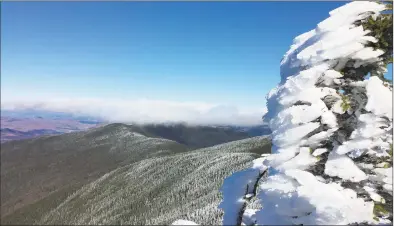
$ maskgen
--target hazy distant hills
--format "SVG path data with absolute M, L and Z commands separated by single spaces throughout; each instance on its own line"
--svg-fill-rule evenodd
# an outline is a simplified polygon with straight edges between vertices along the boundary
M 18 140 L 25 139 L 42 136 L 47 135 L 53 135 L 59 134 L 63 133 L 55 130 L 47 129 L 37 129 L 26 131 L 21 131 L 13 129 L 7 128 L 2 128 L 0 129 L 1 133 L 1 142 L 4 142 L 14 140 Z
M 28 224 L 34 222 L 38 224 L 104 224 L 108 223 L 115 224 L 163 224 L 187 215 L 190 219 L 209 224 L 218 223 L 221 217 L 221 212 L 215 208 L 220 200 L 219 188 L 225 177 L 242 168 L 259 154 L 270 151 L 270 141 L 264 137 L 249 138 L 247 133 L 232 129 L 200 127 L 190 127 L 183 125 L 166 126 L 162 125 L 133 126 L 116 123 L 84 131 L 17 141 L 11 141 L 1 144 L 1 220 L 3 224 Z M 233 140 L 239 140 L 203 149 L 195 149 L 226 142 Z
M 1 110 L 1 143 L 13 140 L 18 140 L 32 138 L 47 135 L 54 135 L 85 130 L 110 123 L 102 119 L 85 116 L 81 116 L 60 112 L 41 111 L 32 109 L 24 110 Z M 217 144 L 245 138 L 270 134 L 270 129 L 265 125 L 261 125 L 245 127 L 227 126 L 188 126 L 179 122 L 178 124 L 155 124 L 140 126 L 134 124 L 134 129 L 145 135 L 152 137 L 159 137 L 173 140 L 182 144 L 186 144 L 191 147 L 197 148 L 202 147 L 208 147 Z
M 1 109 L 0 111 L 2 117 L 6 117 L 18 119 L 26 119 L 39 118 L 55 120 L 55 119 L 68 120 L 80 121 L 91 122 L 96 122 L 94 123 L 106 121 L 104 120 L 99 118 L 95 118 L 90 116 L 84 115 L 78 115 L 70 113 L 62 112 L 58 112 L 42 110 L 32 109 L 27 109 L 9 110 Z
M 84 130 L 100 125 L 101 123 L 100 121 L 88 120 L 85 119 L 81 120 L 70 118 L 54 118 L 50 117 L 46 118 L 39 116 L 32 116 L 21 114 L 23 115 L 7 116 L 7 113 L 6 116 L 2 115 L 1 118 L 1 142 L 31 138 L 46 135 L 53 135 Z

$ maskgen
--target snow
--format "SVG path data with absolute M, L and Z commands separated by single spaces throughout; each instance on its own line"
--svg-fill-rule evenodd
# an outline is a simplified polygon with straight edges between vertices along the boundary
M 375 2 L 353 1 L 330 12 L 330 17 L 319 23 L 316 28 L 295 38 L 290 49 L 283 57 L 280 68 L 281 82 L 267 94 L 267 112 L 264 116 L 272 131 L 272 154 L 264 159 L 260 158 L 254 161 L 252 169 L 268 169 L 268 175 L 259 186 L 257 197 L 263 207 L 256 212 L 243 215 L 249 219 L 255 219 L 258 225 L 297 225 L 320 224 L 331 225 L 375 222 L 373 211 L 374 205 L 373 201 L 367 201 L 354 190 L 342 187 L 340 182 L 379 182 L 387 192 L 392 190 L 392 168 L 375 168 L 374 164 L 356 163 L 352 159 L 365 155 L 388 156 L 389 145 L 392 141 L 392 91 L 377 77 L 372 77 L 368 80 L 354 82 L 352 78 L 345 77 L 340 71 L 351 61 L 355 62 L 353 67 L 357 68 L 363 65 L 381 61 L 382 50 L 366 47 L 369 42 L 378 42 L 375 38 L 357 22 L 379 14 L 386 6 Z M 364 188 L 374 201 L 384 202 L 371 185 Z M 245 189 L 242 184 L 233 185 L 233 193 L 240 189 L 235 197 L 241 197 Z M 311 166 L 324 167 L 324 175 L 332 178 L 326 180 L 319 174 L 322 168 L 310 171 Z M 351 127 L 343 123 L 346 117 L 354 113 L 354 117 L 349 120 Z M 354 88 L 350 94 L 338 85 L 344 85 Z M 320 160 L 319 156 L 328 151 L 328 159 Z M 344 100 L 351 108 L 343 109 Z M 327 149 L 326 141 L 334 147 Z M 236 221 L 227 221 L 223 224 L 230 224 Z M 376 175 L 366 174 L 372 170 Z M 358 97 L 365 93 L 367 98 Z M 323 165 L 315 166 L 318 161 Z M 233 198 L 233 202 L 240 199 Z
M 171 224 L 174 225 L 199 225 L 194 222 L 186 220 L 177 220 Z
M 326 184 L 321 182 L 311 173 L 300 170 L 289 170 L 284 174 L 276 175 L 271 177 L 262 186 L 261 200 L 263 200 L 263 206 L 269 211 L 260 211 L 255 214 L 259 224 L 277 225 L 280 224 L 313 224 L 311 225 L 323 224 L 327 225 L 334 224 L 347 224 L 359 221 L 369 221 L 372 217 L 373 202 L 366 202 L 362 199 L 357 197 L 356 193 L 349 189 L 345 189 L 339 185 L 332 183 Z M 291 216 L 300 216 L 295 219 Z
M 302 147 L 304 148 L 300 148 L 300 151 L 298 155 L 290 160 L 284 163 L 277 167 L 277 170 L 285 171 L 291 169 L 306 169 L 310 166 L 317 162 L 317 159 L 310 154 L 310 152 L 309 148 L 308 148 Z
M 258 211 L 257 209 L 245 209 L 243 216 L 243 224 L 248 225 L 253 225 L 255 221 L 256 220 L 254 216 L 257 210 Z
M 321 108 L 325 106 L 320 106 L 316 104 L 314 105 L 309 106 L 303 105 L 293 106 L 284 110 L 280 112 L 279 111 L 278 117 L 277 117 L 271 122 L 271 126 L 274 127 L 278 128 L 283 127 L 289 127 L 300 124 L 301 123 L 306 123 L 316 119 L 321 115 Z
M 378 77 L 374 76 L 369 79 L 369 80 L 366 87 L 367 90 L 368 102 L 366 106 L 366 110 L 370 111 L 376 115 L 381 116 L 385 116 L 391 119 L 392 119 L 392 105 L 393 101 L 392 97 L 392 93 L 388 88 L 384 86 L 382 81 L 378 78 Z
M 384 190 L 385 190 L 392 194 L 393 186 L 392 184 L 384 184 L 383 186 Z
M 335 9 L 329 12 L 330 17 L 331 16 L 341 14 L 342 17 L 346 17 L 347 15 L 350 17 L 356 17 L 357 19 L 357 16 L 363 13 L 366 13 L 366 8 L 368 13 L 369 12 L 376 14 L 385 9 L 385 7 L 374 2 L 370 2 L 366 1 L 363 2 L 352 2 L 352 4 L 347 4 L 341 7 Z
M 369 81 L 366 80 L 362 81 L 358 81 L 349 83 L 350 86 L 357 87 L 365 87 L 368 82 Z
M 263 157 L 258 158 L 253 161 L 253 165 L 252 168 L 254 169 L 258 169 L 262 174 L 267 168 L 267 167 L 264 163 L 265 159 L 270 155 L 263 155 L 265 154 L 262 155 Z
M 353 159 L 357 158 L 361 156 L 365 153 L 365 149 L 356 149 L 352 151 L 348 154 L 348 158 L 349 157 Z
M 358 149 L 366 149 L 370 147 L 372 143 L 372 141 L 368 139 L 365 139 L 361 140 L 352 140 L 345 142 L 336 149 L 336 152 L 341 155 L 345 154 L 351 151 Z
M 355 129 L 351 135 L 351 139 L 355 139 L 360 138 L 364 139 L 366 138 L 379 137 L 386 132 L 385 130 L 380 128 L 381 127 L 387 126 L 387 122 L 383 119 L 372 114 L 363 114 L 359 116 L 359 120 L 360 122 L 359 126 L 356 130 Z
M 387 164 L 388 165 L 390 164 L 387 162 L 383 162 L 376 165 L 377 168 L 386 168 Z
M 344 114 L 345 112 L 341 105 L 342 105 L 343 101 L 341 99 L 336 102 L 335 103 L 332 107 L 332 112 L 339 114 Z
M 323 141 L 327 140 L 335 131 L 335 130 L 336 129 L 332 130 L 323 131 L 312 136 L 308 138 L 304 144 L 308 144 L 310 146 L 317 146 Z
M 334 79 L 337 79 L 342 77 L 344 76 L 340 73 L 334 70 L 327 70 L 324 74 L 323 78 L 324 80 L 324 84 L 328 86 L 334 83 Z
M 236 225 L 237 223 L 238 215 L 242 207 L 246 201 L 243 196 L 253 191 L 254 184 L 259 174 L 259 169 L 250 168 L 243 171 L 236 172 L 224 180 L 221 190 L 223 198 L 222 202 L 220 203 L 219 208 L 223 209 L 224 213 L 223 218 L 223 225 Z
M 377 175 L 379 179 L 380 180 L 388 184 L 392 184 L 392 182 L 393 168 L 391 167 L 389 168 L 376 168 L 373 170 Z
M 254 197 L 253 196 L 253 194 L 247 194 L 243 197 L 248 198 Z
M 282 149 L 278 149 L 276 154 L 273 154 L 269 156 L 264 160 L 263 164 L 274 168 L 287 161 L 295 157 L 298 152 L 299 152 L 299 148 L 293 147 L 287 147 L 289 148 Z
M 380 50 L 379 49 L 375 51 L 372 47 L 367 47 L 359 51 L 352 56 L 353 59 L 357 59 L 365 61 L 367 60 L 370 62 L 369 60 L 371 59 L 375 59 L 377 61 L 379 56 L 383 55 L 384 53 L 384 51 Z
M 274 131 L 272 135 L 274 136 L 272 140 L 273 144 L 278 146 L 279 147 L 284 147 L 292 145 L 296 143 L 301 139 L 306 136 L 306 135 L 319 127 L 321 125 L 318 123 L 314 123 L 310 122 L 312 123 L 307 123 L 303 125 L 288 129 L 289 130 L 278 130 Z
M 246 202 L 245 198 L 252 198 L 255 185 L 257 183 L 257 179 L 267 168 L 266 163 L 271 154 L 262 154 L 260 158 L 255 159 L 252 166 L 248 169 L 234 173 L 225 179 L 221 188 L 223 198 L 221 202 L 218 207 L 224 211 L 223 220 L 223 225 L 237 225 L 238 214 L 240 213 L 242 207 Z M 251 221 L 254 213 L 253 210 L 249 210 L 245 209 L 244 215 Z
M 142 137 L 143 137 L 145 136 L 139 133 L 133 132 L 132 131 L 132 135 Z
M 328 157 L 328 159 L 325 165 L 325 169 L 324 173 L 332 177 L 336 176 L 345 180 L 348 180 L 354 182 L 359 182 L 363 180 L 367 179 L 367 175 L 355 165 L 355 164 L 348 156 L 344 155 L 340 155 L 336 152 L 335 151 L 331 151 Z
M 385 203 L 385 200 L 378 194 L 377 194 L 375 189 L 368 186 L 365 186 L 363 187 L 365 191 L 367 191 L 372 199 L 373 200 L 376 202 L 381 203 Z
M 336 128 L 337 126 L 337 121 L 335 116 L 332 111 L 328 111 L 324 112 L 321 116 L 322 117 L 321 122 L 322 124 L 326 124 L 327 125 L 331 128 Z
M 315 157 L 320 155 L 328 151 L 328 149 L 324 148 L 319 148 L 315 150 L 312 155 L 315 156 Z
M 373 169 L 374 168 L 373 164 L 359 163 L 360 164 L 356 164 L 360 167 L 366 169 Z

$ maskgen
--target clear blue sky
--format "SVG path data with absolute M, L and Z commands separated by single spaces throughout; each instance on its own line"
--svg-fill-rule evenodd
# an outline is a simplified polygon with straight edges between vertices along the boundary
M 318 22 L 328 17 L 329 11 L 345 3 L 341 2 L 161 2 L 2 2 L 1 9 L 1 88 L 3 93 L 28 97 L 34 94 L 51 95 L 57 94 L 70 97 L 102 97 L 134 99 L 141 98 L 180 101 L 198 101 L 249 106 L 264 106 L 266 93 L 279 82 L 279 64 L 283 55 L 289 48 L 294 37 L 315 27 Z

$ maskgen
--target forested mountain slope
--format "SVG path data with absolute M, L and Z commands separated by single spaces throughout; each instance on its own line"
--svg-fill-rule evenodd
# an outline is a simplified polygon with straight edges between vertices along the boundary
M 250 138 L 202 149 L 193 150 L 172 140 L 144 136 L 133 126 L 116 123 L 87 131 L 4 143 L 1 147 L 1 183 L 2 215 L 1 222 L 5 224 L 56 223 L 54 224 L 119 223 L 167 223 L 185 214 L 199 221 L 203 219 L 207 222 L 220 222 L 220 211 L 216 209 L 220 198 L 219 188 L 224 178 L 236 170 L 246 167 L 245 163 L 249 162 L 260 154 L 270 149 L 270 140 L 265 137 Z M 184 209 L 191 204 L 205 210 Z M 205 216 L 207 209 L 213 210 L 214 214 Z M 56 216 L 59 211 L 63 217 Z M 100 205 L 104 209 L 97 209 Z M 199 199 L 197 195 L 202 195 Z
M 1 212 L 2 216 L 8 215 L 20 208 L 54 194 L 62 195 L 68 192 L 94 180 L 118 167 L 152 157 L 188 151 L 187 147 L 176 142 L 164 139 L 146 137 L 132 131 L 127 125 L 116 124 L 93 129 L 88 131 L 24 140 L 7 142 L 1 145 Z
M 209 147 L 215 145 L 256 136 L 269 135 L 270 131 L 268 127 L 264 125 L 257 126 L 243 127 L 219 126 L 206 126 L 190 125 L 179 123 L 175 124 L 159 124 L 129 125 L 132 130 L 149 137 L 155 137 L 169 139 L 185 145 L 193 149 Z
M 270 151 L 270 142 L 264 137 L 256 137 L 212 147 L 164 157 L 151 158 L 116 169 L 84 187 L 76 192 L 56 208 L 46 214 L 35 223 L 40 224 L 132 224 L 145 225 L 154 224 L 158 225 L 169 224 L 179 218 L 191 219 L 205 224 L 214 225 L 220 224 L 222 219 L 222 211 L 216 207 L 222 198 L 219 190 L 224 178 L 233 172 L 247 167 L 248 163 L 262 153 Z

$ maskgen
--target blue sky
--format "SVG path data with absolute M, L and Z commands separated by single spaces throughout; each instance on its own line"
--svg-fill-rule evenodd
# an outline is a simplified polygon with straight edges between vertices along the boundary
M 248 105 L 262 105 L 266 94 L 279 80 L 279 62 L 296 35 L 314 28 L 318 22 L 327 17 L 329 11 L 343 4 L 338 2 L 149 2 L 5 2 L 2 5 L 2 49 L 2 89 L 17 91 L 18 95 L 51 94 L 70 96 L 161 99 L 179 101 L 199 101 Z M 299 13 L 308 10 L 307 14 Z
M 328 17 L 328 12 L 344 4 L 344 2 L 3 2 L 1 9 L 1 89 L 3 95 L 20 97 L 47 96 L 129 99 L 149 99 L 171 101 L 194 101 L 250 107 L 264 107 L 266 93 L 279 82 L 279 64 L 282 57 L 289 48 L 295 36 L 315 28 L 317 23 Z

